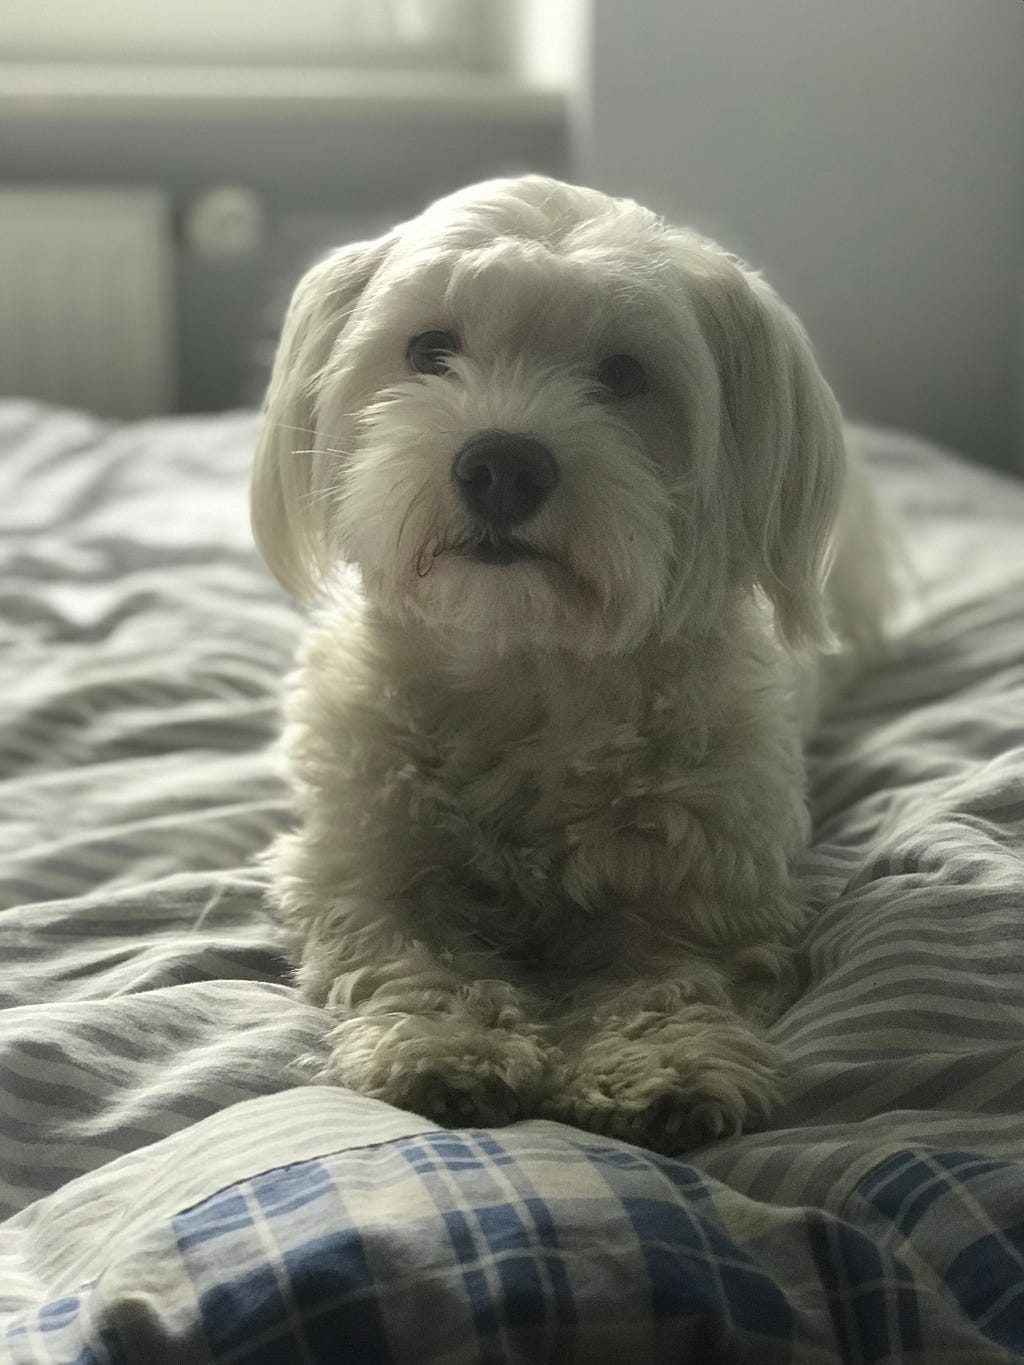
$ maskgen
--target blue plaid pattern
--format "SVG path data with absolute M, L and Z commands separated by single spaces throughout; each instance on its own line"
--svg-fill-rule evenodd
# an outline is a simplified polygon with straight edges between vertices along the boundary
M 10 1361 L 122 1362 L 177 1360 L 277 1365 L 283 1362 L 491 1362 L 830 1361 L 1024 1361 L 1024 1186 L 1017 1166 L 958 1153 L 905 1151 L 884 1161 L 862 1178 L 840 1212 L 762 1205 L 687 1166 L 619 1145 L 572 1137 L 553 1124 L 502 1131 L 435 1132 L 291 1165 L 239 1183 L 176 1215 L 94 1282 L 12 1322 L 4 1340 Z
M 1014 1358 L 1024 1359 L 1024 1187 L 1020 1169 L 972 1153 L 908 1152 L 888 1159 L 861 1182 L 860 1195 L 891 1221 L 892 1235 L 907 1239 L 942 1279 L 968 1319 L 978 1324 L 987 1336 L 1004 1347 Z M 951 1205 L 955 1207 L 956 1237 L 950 1237 Z

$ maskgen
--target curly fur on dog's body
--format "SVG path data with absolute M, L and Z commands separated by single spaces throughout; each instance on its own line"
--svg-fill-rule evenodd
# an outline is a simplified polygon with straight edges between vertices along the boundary
M 272 851 L 275 896 L 305 994 L 336 1017 L 326 1075 L 361 1092 L 449 1121 L 499 1122 L 540 1113 L 672 1151 L 763 1117 L 777 1100 L 785 1061 L 760 1032 L 794 989 L 789 946 L 802 920 L 788 865 L 806 840 L 798 655 L 839 633 L 868 640 L 876 631 L 883 582 L 844 568 L 823 585 L 846 459 L 838 413 L 796 322 L 763 284 L 712 245 L 669 229 L 639 207 L 534 177 L 479 187 L 441 203 L 384 241 L 333 256 L 300 286 L 281 346 L 254 484 L 254 526 L 269 563 L 291 589 L 304 594 L 341 559 L 359 567 L 363 594 L 320 607 L 290 694 L 286 739 L 302 823 Z M 453 459 L 479 431 L 522 434 L 555 453 L 558 486 L 517 533 L 507 562 L 480 562 L 481 529 L 453 486 Z M 858 474 L 847 483 L 848 538 L 835 563 L 849 566 L 857 537 L 873 555 L 881 545 L 868 494 Z M 650 390 L 612 399 L 593 380 L 595 362 L 624 352 L 642 359 Z M 459 339 L 441 374 L 409 374 L 407 339 L 441 328 Z

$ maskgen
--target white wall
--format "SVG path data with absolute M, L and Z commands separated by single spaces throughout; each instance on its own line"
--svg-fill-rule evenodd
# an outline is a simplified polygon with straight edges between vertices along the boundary
M 761 267 L 802 315 L 847 411 L 855 416 L 914 427 L 991 463 L 1024 467 L 1024 8 L 1020 0 L 632 0 L 593 0 L 590 122 L 578 173 L 609 191 L 634 195 L 672 217 L 692 222 Z

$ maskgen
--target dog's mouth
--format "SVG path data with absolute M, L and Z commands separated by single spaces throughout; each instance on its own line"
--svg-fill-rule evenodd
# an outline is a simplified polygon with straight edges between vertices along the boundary
M 540 552 L 528 543 L 509 537 L 488 537 L 466 543 L 462 550 L 463 555 L 479 563 L 500 566 L 543 558 Z
M 518 564 L 534 564 L 562 568 L 561 562 L 548 552 L 515 537 L 493 533 L 485 534 L 480 533 L 455 539 L 435 541 L 421 550 L 415 562 L 415 572 L 420 579 L 425 578 L 438 560 L 447 557 L 493 567 L 503 567 Z

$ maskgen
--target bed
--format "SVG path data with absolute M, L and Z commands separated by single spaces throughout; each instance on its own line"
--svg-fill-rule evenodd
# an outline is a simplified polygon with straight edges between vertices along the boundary
M 275 741 L 280 688 L 301 626 L 297 615 L 250 548 L 245 485 L 257 418 L 247 413 L 113 425 L 79 413 L 10 401 L 0 412 L 0 1359 L 24 1361 L 427 1362 L 1002 1361 L 1024 1359 L 1024 489 L 905 434 L 861 432 L 885 497 L 904 519 L 917 595 L 902 644 L 823 720 L 810 756 L 815 839 L 798 870 L 814 913 L 804 947 L 805 991 L 773 1031 L 795 1057 L 790 1097 L 769 1128 L 670 1160 L 547 1121 L 454 1131 L 315 1081 L 324 1016 L 296 997 L 264 907 L 258 853 L 289 817 Z

